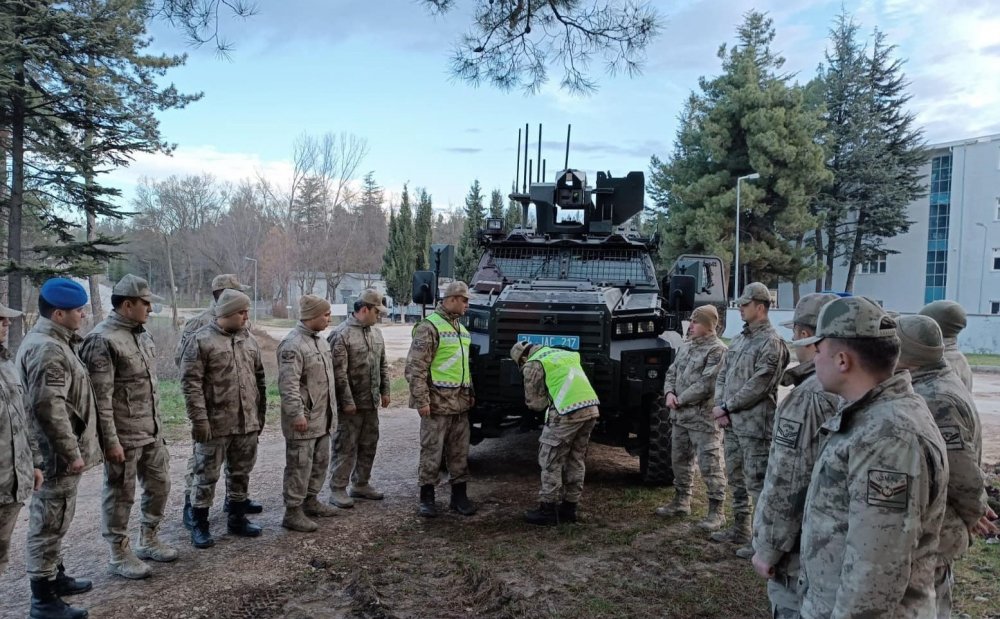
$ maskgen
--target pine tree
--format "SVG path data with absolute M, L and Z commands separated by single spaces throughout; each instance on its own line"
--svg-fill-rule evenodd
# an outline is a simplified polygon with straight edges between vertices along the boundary
M 383 255 L 382 275 L 386 283 L 388 293 L 398 305 L 408 305 L 412 298 L 412 279 L 415 269 L 413 220 L 408 189 L 405 185 L 397 214 L 390 214 L 389 239 Z
M 456 272 L 456 278 L 469 283 L 477 267 L 481 253 L 477 238 L 484 222 L 484 211 L 483 196 L 481 186 L 477 178 L 472 184 L 465 200 L 465 221 L 461 237 L 456 252 L 455 268 Z
M 429 270 L 429 255 L 432 236 L 432 225 L 433 209 L 432 198 L 425 189 L 421 188 L 419 194 L 417 213 L 414 223 L 414 244 L 415 270 Z
M 505 210 L 504 199 L 502 193 L 499 189 L 494 189 L 491 193 L 489 212 L 489 218 L 498 218 L 503 219 L 505 216 Z

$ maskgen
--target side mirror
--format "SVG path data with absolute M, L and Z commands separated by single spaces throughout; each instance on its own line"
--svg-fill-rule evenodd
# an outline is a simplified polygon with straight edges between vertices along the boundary
M 426 305 L 432 305 L 436 304 L 437 298 L 437 277 L 433 271 L 416 271 L 413 276 L 412 283 L 412 299 L 414 303 Z
M 696 277 L 689 275 L 674 275 L 669 278 L 667 299 L 670 310 L 674 312 L 689 312 L 694 310 L 696 284 Z

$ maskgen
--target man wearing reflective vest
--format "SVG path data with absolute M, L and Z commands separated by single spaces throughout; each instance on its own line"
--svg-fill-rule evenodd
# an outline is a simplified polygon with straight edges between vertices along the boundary
M 585 459 L 591 433 L 599 416 L 599 400 L 581 366 L 579 353 L 560 349 L 519 342 L 512 347 L 511 358 L 521 367 L 527 407 L 535 411 L 546 411 L 545 427 L 539 440 L 539 462 L 541 469 L 540 503 L 536 509 L 525 512 L 524 517 L 528 523 L 539 525 L 554 525 L 560 522 L 576 522 L 576 509 L 582 493 L 585 475 Z
M 416 409 L 421 417 L 419 477 L 420 491 L 420 516 L 436 517 L 435 488 L 443 459 L 449 474 L 451 487 L 450 508 L 465 516 L 476 513 L 476 507 L 467 497 L 467 460 L 470 437 L 468 412 L 475 403 L 469 360 L 471 337 L 459 320 L 467 311 L 469 302 L 469 288 L 464 282 L 454 281 L 445 288 L 443 298 L 433 313 L 415 326 L 404 373 L 410 389 L 410 407 Z

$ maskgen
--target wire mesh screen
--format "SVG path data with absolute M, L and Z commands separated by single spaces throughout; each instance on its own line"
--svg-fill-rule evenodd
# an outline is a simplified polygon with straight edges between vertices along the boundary
M 653 283 L 655 279 L 651 262 L 647 254 L 639 250 L 630 249 L 578 248 L 494 248 L 489 262 L 501 275 L 509 280 L 558 279 L 590 281 L 596 283 L 606 283 L 623 284 L 627 281 L 634 284 Z

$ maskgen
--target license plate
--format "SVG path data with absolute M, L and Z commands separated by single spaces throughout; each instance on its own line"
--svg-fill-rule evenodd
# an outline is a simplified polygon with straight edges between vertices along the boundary
M 525 341 L 534 345 L 538 345 L 568 349 L 573 350 L 579 350 L 580 344 L 580 336 L 536 334 L 518 334 L 517 341 Z

